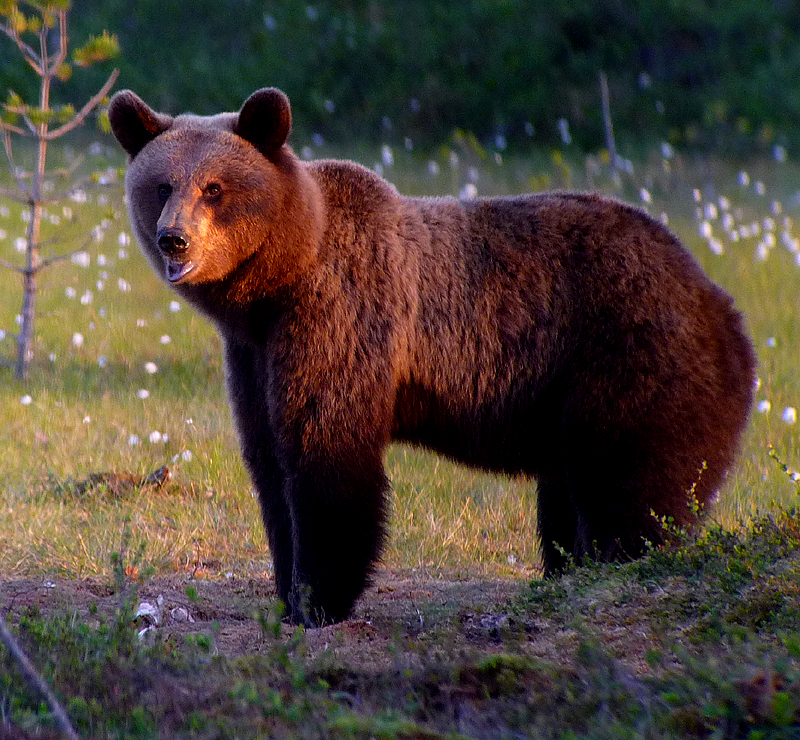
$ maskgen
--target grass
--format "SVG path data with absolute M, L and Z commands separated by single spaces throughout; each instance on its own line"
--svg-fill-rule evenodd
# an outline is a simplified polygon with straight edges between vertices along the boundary
M 26 383 L 15 380 L 9 367 L 0 369 L 0 569 L 6 577 L 54 572 L 78 576 L 107 574 L 109 553 L 126 520 L 132 522 L 158 571 L 180 570 L 264 574 L 270 563 L 252 491 L 240 461 L 223 390 L 220 343 L 212 328 L 171 294 L 149 269 L 131 239 L 119 185 L 49 208 L 45 237 L 60 240 L 54 251 L 70 251 L 98 224 L 103 235 L 89 247 L 86 266 L 67 261 L 43 275 L 36 338 L 36 358 Z M 800 236 L 796 220 L 800 201 L 793 187 L 800 169 L 792 163 L 753 161 L 744 166 L 722 162 L 660 157 L 655 153 L 626 176 L 620 195 L 645 205 L 656 216 L 663 214 L 713 278 L 733 294 L 747 318 L 760 358 L 758 400 L 771 403 L 770 413 L 754 413 L 741 457 L 713 517 L 730 528 L 762 512 L 796 503 L 797 487 L 767 455 L 770 444 L 790 467 L 800 466 L 797 426 L 781 419 L 785 408 L 800 406 L 800 323 L 797 312 L 800 278 L 797 253 L 784 246 Z M 384 562 L 396 568 L 453 568 L 505 575 L 532 573 L 538 566 L 535 538 L 535 487 L 528 482 L 482 475 L 412 449 L 393 446 L 386 462 L 394 485 L 392 535 Z M 438 174 L 412 153 L 397 150 L 385 173 L 404 193 L 457 192 L 473 178 L 480 194 L 521 192 L 531 187 L 579 187 L 593 186 L 613 191 L 598 161 L 556 156 L 502 160 L 464 138 L 437 156 Z M 100 490 L 77 502 L 58 495 L 59 482 L 108 471 L 143 475 L 167 463 L 174 467 L 174 481 L 162 489 L 115 498 Z M 0 353 L 11 360 L 19 290 L 17 276 L 1 270 Z M 0 248 L 8 259 L 23 228 L 19 205 L 7 201 L 0 212 Z M 120 164 L 112 148 L 93 146 L 89 165 L 103 168 Z M 725 253 L 714 254 L 699 231 L 706 220 Z M 766 259 L 758 259 L 759 246 L 770 232 L 776 240 Z M 380 163 L 380 153 L 356 152 L 365 163 Z
M 386 466 L 393 483 L 392 535 L 384 559 L 389 567 L 476 578 L 518 578 L 521 593 L 508 604 L 421 605 L 418 623 L 396 622 L 390 653 L 380 665 L 367 665 L 360 644 L 343 660 L 348 628 L 334 628 L 321 649 L 301 632 L 281 631 L 275 612 L 256 616 L 260 638 L 244 658 L 216 655 L 220 628 L 179 636 L 158 629 L 153 640 L 136 638 L 137 579 L 178 573 L 194 575 L 186 606 L 203 599 L 202 576 L 249 584 L 222 597 L 263 607 L 255 582 L 269 575 L 271 564 L 252 491 L 240 461 L 223 389 L 220 343 L 210 326 L 160 284 L 132 243 L 118 186 L 50 209 L 47 227 L 67 251 L 82 243 L 84 233 L 105 222 L 103 236 L 88 249 L 89 263 L 67 262 L 46 273 L 40 295 L 35 362 L 25 384 L 14 380 L 11 368 L 0 367 L 0 570 L 4 579 L 93 578 L 119 599 L 114 611 L 77 613 L 68 603 L 48 611 L 6 603 L 18 635 L 83 736 L 209 738 L 273 736 L 347 738 L 531 737 L 538 738 L 793 738 L 800 720 L 798 573 L 798 483 L 791 475 L 800 465 L 798 425 L 783 420 L 785 408 L 800 408 L 800 323 L 797 311 L 800 271 L 792 240 L 798 237 L 797 165 L 756 160 L 744 164 L 651 155 L 626 175 L 620 192 L 610 185 L 600 160 L 542 154 L 505 161 L 463 138 L 437 155 L 439 174 L 412 153 L 397 150 L 385 174 L 405 193 L 458 192 L 472 178 L 481 194 L 518 192 L 546 187 L 599 187 L 645 205 L 652 214 L 665 216 L 711 276 L 733 294 L 747 318 L 760 357 L 758 402 L 770 401 L 769 412 L 755 412 L 737 465 L 703 535 L 691 541 L 672 531 L 672 545 L 626 566 L 591 564 L 550 582 L 531 580 L 538 566 L 535 526 L 535 486 L 523 480 L 488 476 L 402 445 L 389 449 Z M 0 720 L 34 736 L 53 727 L 49 712 L 22 683 L 8 654 L 0 648 Z M 14 274 L 0 271 L 0 356 L 10 357 L 20 288 Z M 17 204 L 0 202 L 0 252 L 9 260 L 23 227 Z M 112 476 L 138 478 L 168 463 L 175 477 L 163 487 L 116 488 Z M 120 164 L 105 146 L 93 147 L 88 166 Z M 702 231 L 706 220 L 724 252 L 715 255 Z M 368 164 L 381 161 L 380 151 L 353 155 Z
M 800 718 L 800 613 L 797 596 L 800 519 L 795 513 L 757 519 L 746 532 L 734 533 L 713 526 L 698 538 L 685 539 L 676 532 L 671 546 L 624 565 L 593 564 L 569 571 L 557 581 L 534 581 L 512 601 L 494 605 L 493 613 L 509 616 L 488 654 L 447 649 L 448 642 L 464 627 L 458 613 L 440 621 L 435 644 L 399 630 L 394 639 L 394 663 L 374 668 L 336 658 L 333 645 L 313 654 L 301 628 L 289 635 L 274 612 L 259 613 L 260 645 L 242 658 L 214 657 L 215 634 L 189 634 L 182 642 L 157 630 L 154 640 L 138 641 L 132 624 L 137 585 L 126 582 L 124 561 L 115 558 L 115 588 L 121 597 L 114 615 L 91 613 L 88 621 L 68 611 L 44 616 L 35 606 L 22 611 L 17 620 L 16 633 L 63 701 L 80 734 L 100 738 L 132 737 L 217 738 L 258 737 L 317 738 L 581 738 L 796 739 Z M 8 654 L 0 646 L 0 697 L 5 718 L 32 735 L 52 725 L 52 716 L 23 685 Z M 530 653 L 548 632 L 554 635 L 557 662 Z

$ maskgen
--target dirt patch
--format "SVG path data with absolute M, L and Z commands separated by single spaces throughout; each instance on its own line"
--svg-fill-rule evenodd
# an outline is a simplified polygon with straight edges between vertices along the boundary
M 375 669 L 412 665 L 423 658 L 442 658 L 510 651 L 557 661 L 585 637 L 580 630 L 520 608 L 515 598 L 528 587 L 528 580 L 468 580 L 382 569 L 357 604 L 349 621 L 305 632 L 305 645 L 310 658 L 328 652 L 337 662 Z M 135 621 L 145 640 L 156 634 L 183 642 L 188 635 L 204 634 L 212 638 L 214 651 L 229 657 L 256 653 L 267 648 L 257 617 L 275 603 L 274 581 L 234 578 L 197 580 L 177 574 L 154 578 L 137 587 L 135 602 L 143 614 Z M 62 609 L 77 613 L 87 624 L 98 624 L 118 610 L 122 598 L 107 581 L 60 579 L 0 580 L 0 609 L 17 617 L 26 607 L 35 606 L 45 615 Z M 604 610 L 598 624 L 602 638 L 617 658 L 635 668 L 643 668 L 642 655 L 651 645 L 651 638 L 643 624 L 631 625 L 631 603 L 624 611 Z M 284 624 L 283 633 L 289 637 L 293 628 Z

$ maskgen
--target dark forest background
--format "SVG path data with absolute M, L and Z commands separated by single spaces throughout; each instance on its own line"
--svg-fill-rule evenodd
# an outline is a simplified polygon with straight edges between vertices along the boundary
M 567 119 L 574 144 L 589 149 L 603 146 L 598 71 L 607 72 L 617 137 L 630 143 L 645 139 L 699 147 L 747 148 L 800 141 L 800 3 L 792 0 L 458 0 L 344 1 L 178 0 L 75 0 L 71 14 L 72 41 L 77 44 L 105 29 L 118 35 L 122 51 L 118 87 L 130 87 L 160 110 L 204 113 L 236 109 L 252 90 L 270 84 L 287 91 L 293 103 L 296 130 L 302 135 L 320 134 L 328 142 L 410 140 L 421 148 L 443 142 L 456 128 L 474 133 L 481 141 L 513 143 L 532 140 L 544 145 L 562 142 L 558 119 Z M 1 86 L 32 96 L 36 82 L 6 44 L 0 63 Z M 87 98 L 108 72 L 104 69 L 90 69 L 59 88 L 64 100 Z

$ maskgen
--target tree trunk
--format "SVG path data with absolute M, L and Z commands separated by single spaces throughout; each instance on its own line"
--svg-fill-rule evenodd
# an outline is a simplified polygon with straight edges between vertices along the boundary
M 18 336 L 15 376 L 21 380 L 26 376 L 28 364 L 33 359 L 35 306 L 40 256 L 39 252 L 42 211 L 42 192 L 46 169 L 47 138 L 48 124 L 44 122 L 36 126 L 37 152 L 36 167 L 33 173 L 30 194 L 30 218 L 27 231 L 26 260 L 25 271 L 23 275 L 23 295 L 20 330 Z M 49 98 L 51 78 L 50 74 L 43 74 L 41 84 L 40 107 L 43 111 L 49 110 Z M 44 28 L 40 35 L 42 58 L 42 67 L 46 70 L 48 65 L 47 48 L 47 33 Z

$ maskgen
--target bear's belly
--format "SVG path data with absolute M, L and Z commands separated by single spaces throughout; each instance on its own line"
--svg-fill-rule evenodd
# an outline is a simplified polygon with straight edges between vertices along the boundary
M 398 389 L 392 433 L 392 440 L 421 446 L 444 455 L 456 461 L 495 472 L 514 475 L 520 473 L 535 475 L 538 468 L 537 462 L 547 444 L 547 439 L 541 434 L 542 420 L 533 398 L 528 402 L 505 407 L 488 403 L 481 405 L 462 404 L 458 398 L 442 398 L 420 386 L 405 386 Z

